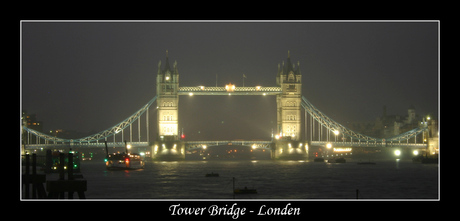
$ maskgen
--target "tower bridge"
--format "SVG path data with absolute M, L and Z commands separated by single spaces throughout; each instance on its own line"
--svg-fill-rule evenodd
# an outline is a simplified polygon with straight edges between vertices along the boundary
M 276 79 L 277 86 L 267 86 L 238 87 L 229 83 L 223 87 L 195 86 L 179 86 L 179 73 L 176 60 L 170 67 L 169 57 L 167 53 L 164 65 L 159 60 L 156 81 L 156 95 L 146 104 L 133 114 L 121 122 L 101 132 L 85 137 L 77 139 L 65 139 L 51 136 L 23 126 L 23 142 L 26 149 L 66 147 L 103 147 L 106 140 L 111 147 L 123 147 L 125 139 L 133 147 L 150 147 L 152 151 L 152 158 L 162 160 L 180 160 L 185 158 L 185 152 L 189 150 L 203 149 L 210 146 L 227 145 L 233 145 L 250 146 L 254 148 L 262 148 L 270 150 L 273 159 L 304 159 L 308 157 L 309 148 L 313 146 L 325 147 L 327 145 L 353 147 L 377 147 L 388 148 L 399 147 L 421 149 L 427 148 L 428 143 L 424 141 L 428 136 L 428 129 L 427 124 L 398 135 L 387 138 L 376 138 L 355 132 L 338 123 L 319 110 L 302 95 L 302 75 L 300 69 L 300 63 L 292 64 L 289 52 L 286 61 L 279 64 Z M 277 117 L 276 132 L 269 141 L 242 141 L 238 140 L 216 141 L 186 141 L 181 138 L 179 131 L 179 96 L 198 96 L 201 95 L 213 95 L 228 96 L 237 95 L 276 96 Z M 149 130 L 149 110 L 152 103 L 156 103 L 156 108 L 152 108 L 157 115 L 156 122 L 156 137 Z M 137 139 L 131 135 L 137 126 Z M 417 142 L 417 136 L 422 136 L 422 142 Z M 302 129 L 302 118 L 304 121 Z

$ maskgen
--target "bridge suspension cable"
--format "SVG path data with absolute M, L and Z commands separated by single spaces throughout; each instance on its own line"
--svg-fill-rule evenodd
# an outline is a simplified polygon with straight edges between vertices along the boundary
M 140 109 L 129 117 L 117 124 L 105 130 L 95 134 L 85 137 L 77 139 L 65 139 L 51 136 L 26 127 L 27 126 L 23 126 L 23 129 L 34 135 L 35 135 L 49 141 L 58 142 L 68 143 L 68 142 L 72 143 L 81 142 L 91 142 L 99 140 L 117 134 L 125 128 L 132 124 L 136 120 L 150 107 L 152 103 L 156 101 L 157 97 L 156 96 L 152 99 Z
M 302 97 L 302 101 L 301 105 L 305 110 L 307 112 L 318 122 L 329 130 L 329 131 L 337 133 L 341 133 L 345 136 L 349 137 L 358 141 L 373 142 L 398 142 L 403 140 L 407 140 L 418 135 L 427 129 L 423 127 L 416 128 L 401 134 L 388 138 L 376 138 L 358 133 L 354 131 L 349 129 L 330 118 L 320 111 L 303 96 Z

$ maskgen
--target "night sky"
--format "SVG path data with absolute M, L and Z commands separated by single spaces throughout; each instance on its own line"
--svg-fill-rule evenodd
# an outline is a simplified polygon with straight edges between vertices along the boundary
M 388 114 L 406 115 L 408 107 L 413 105 L 419 115 L 438 114 L 439 78 L 438 68 L 439 22 L 159 22 L 22 22 L 22 58 L 21 89 L 22 109 L 35 114 L 43 124 L 44 130 L 61 129 L 83 132 L 99 132 L 120 122 L 131 115 L 155 96 L 157 67 L 160 59 L 164 65 L 167 49 L 171 65 L 176 59 L 180 76 L 179 86 L 215 86 L 217 74 L 219 87 L 230 82 L 240 87 L 243 83 L 243 74 L 247 76 L 244 86 L 276 86 L 276 76 L 279 64 L 287 58 L 289 49 L 292 63 L 300 62 L 303 95 L 321 111 L 340 123 L 371 121 L 382 115 L 382 108 L 386 105 Z M 180 124 L 190 140 L 215 139 L 269 139 L 271 128 L 276 129 L 276 105 L 275 96 L 180 96 L 179 110 Z M 151 109 L 152 129 L 156 113 Z

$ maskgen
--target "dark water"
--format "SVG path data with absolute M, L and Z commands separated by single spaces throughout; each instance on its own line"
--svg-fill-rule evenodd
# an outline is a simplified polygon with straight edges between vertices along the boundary
M 414 163 L 410 161 L 398 160 L 376 161 L 377 165 L 357 165 L 356 161 L 350 160 L 343 164 L 318 163 L 305 161 L 273 161 L 269 160 L 249 161 L 240 161 L 194 161 L 172 162 L 147 162 L 145 169 L 129 171 L 107 171 L 103 162 L 95 161 L 84 161 L 81 166 L 83 175 L 88 183 L 88 189 L 85 194 L 88 199 L 232 199 L 232 177 L 236 178 L 235 187 L 240 188 L 256 188 L 259 194 L 237 195 L 235 199 L 356 199 L 356 189 L 359 189 L 359 199 L 438 199 L 438 165 Z M 205 177 L 205 173 L 219 173 L 221 177 Z

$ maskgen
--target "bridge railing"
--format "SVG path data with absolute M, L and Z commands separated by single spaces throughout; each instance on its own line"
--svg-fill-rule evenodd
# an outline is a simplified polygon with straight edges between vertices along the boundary
M 217 146 L 228 145 L 243 146 L 247 146 L 266 149 L 269 149 L 270 143 L 271 145 L 273 141 L 243 141 L 227 140 L 224 140 L 220 141 L 186 141 L 186 146 L 187 150 L 201 149 L 204 146 L 208 147 Z

